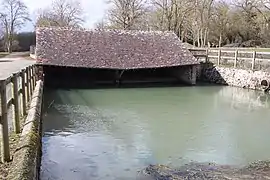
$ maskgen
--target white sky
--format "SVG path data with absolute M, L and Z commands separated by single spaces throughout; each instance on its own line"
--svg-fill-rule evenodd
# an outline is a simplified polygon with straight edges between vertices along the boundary
M 84 11 L 85 27 L 88 28 L 93 28 L 95 23 L 100 20 L 101 20 L 105 13 L 108 6 L 105 2 L 105 0 L 80 0 L 82 7 Z M 29 9 L 31 19 L 33 19 L 33 22 L 30 22 L 25 25 L 21 30 L 22 31 L 30 31 L 34 30 L 34 26 L 33 25 L 35 22 L 35 18 L 39 9 L 47 7 L 51 4 L 52 0 L 23 0 Z

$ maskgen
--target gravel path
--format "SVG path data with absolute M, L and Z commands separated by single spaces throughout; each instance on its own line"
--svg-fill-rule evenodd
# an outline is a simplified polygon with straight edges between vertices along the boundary
M 3 58 L 0 58 L 0 80 L 3 79 L 4 79 L 12 75 L 12 73 L 18 72 L 19 71 L 24 68 L 33 64 L 35 64 L 35 60 L 31 60 L 30 58 L 26 57 L 20 57 L 21 55 L 25 55 L 21 53 L 16 53 L 7 56 Z

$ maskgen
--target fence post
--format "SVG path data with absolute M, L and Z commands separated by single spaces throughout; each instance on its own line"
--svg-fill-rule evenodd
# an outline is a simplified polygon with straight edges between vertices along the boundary
M 25 71 L 26 72 L 25 76 L 26 84 L 27 90 L 26 88 L 27 98 L 27 102 L 30 102 L 30 88 L 29 77 L 28 79 L 29 75 L 29 69 L 28 71 L 29 67 L 27 67 Z
M 20 133 L 20 116 L 19 103 L 18 82 L 18 73 L 14 73 L 16 74 L 13 74 L 12 80 L 13 86 L 13 98 L 14 112 L 15 116 L 13 120 L 13 124 L 14 130 L 16 134 Z
M 219 47 L 218 56 L 217 65 L 219 66 L 220 65 L 221 55 L 221 49 Z
M 33 88 L 32 80 L 31 75 L 31 65 L 28 69 L 28 74 L 29 88 L 30 96 L 32 96 Z M 29 100 L 30 102 L 31 97 Z
M 238 50 L 236 50 L 235 53 L 234 64 L 234 68 L 238 67 L 237 66 L 237 62 L 238 54 Z
M 255 64 L 256 56 L 256 51 L 253 52 L 252 65 L 252 70 L 256 69 L 255 68 Z
M 33 64 L 30 68 L 30 73 L 31 71 L 30 75 L 32 76 L 30 76 L 32 84 L 32 93 L 34 91 L 35 87 L 34 75 L 34 71 L 33 67 L 34 69 Z
M 26 112 L 27 106 L 26 93 L 26 89 L 25 85 L 26 87 L 25 78 L 25 70 L 22 70 L 20 73 L 20 75 L 22 79 L 22 97 L 23 111 L 22 109 L 23 115 L 25 115 L 28 113 Z
M 3 163 L 9 161 L 10 161 L 10 154 L 9 143 L 8 124 L 8 110 L 7 103 L 6 84 L 6 80 L 1 80 L 0 83 L 0 88 L 1 106 L 0 131 L 1 135 L 0 133 L 1 155 L 1 160 Z
M 209 53 L 209 48 L 207 48 L 206 51 L 206 57 L 205 62 L 208 63 L 209 61 L 209 57 L 208 59 Z
M 33 76 L 34 88 L 35 90 L 36 82 L 36 67 L 37 66 L 33 65 Z

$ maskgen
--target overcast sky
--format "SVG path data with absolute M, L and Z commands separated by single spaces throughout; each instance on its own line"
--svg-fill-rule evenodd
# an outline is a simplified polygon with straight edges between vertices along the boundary
M 108 6 L 107 4 L 106 6 L 105 0 L 80 0 L 84 11 L 85 23 L 85 27 L 88 28 L 93 28 L 95 23 L 100 20 L 101 20 L 105 13 Z M 52 0 L 23 0 L 29 9 L 31 17 L 33 20 L 33 22 L 30 22 L 25 25 L 21 30 L 22 31 L 33 31 L 34 29 L 33 23 L 34 24 L 35 23 L 35 19 L 37 14 L 38 9 L 47 7 L 47 6 L 51 4 Z

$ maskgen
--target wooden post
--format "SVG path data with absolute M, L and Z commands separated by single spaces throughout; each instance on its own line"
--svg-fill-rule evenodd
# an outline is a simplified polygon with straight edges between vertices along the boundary
M 34 88 L 35 90 L 36 82 L 36 66 L 33 65 L 32 68 L 33 66 L 33 76 Z
M 33 88 L 32 80 L 31 69 L 31 65 L 28 69 L 28 76 L 29 86 L 30 96 L 32 96 Z M 30 97 L 30 99 L 31 99 L 31 98 Z
M 234 64 L 234 68 L 238 67 L 237 66 L 237 62 L 238 54 L 238 50 L 236 50 L 235 53 Z
M 221 49 L 219 47 L 218 56 L 217 65 L 219 66 L 220 65 L 221 55 Z
M 252 65 L 252 70 L 256 69 L 255 68 L 255 64 L 256 56 L 256 51 L 253 52 Z
M 10 154 L 9 143 L 8 124 L 8 110 L 7 103 L 6 84 L 6 80 L 1 80 L 0 83 L 0 89 L 1 105 L 1 109 L 0 128 L 0 133 L 1 155 L 1 160 L 3 163 L 9 161 L 10 161 Z
M 13 98 L 14 112 L 15 118 L 14 116 L 13 123 L 14 131 L 16 134 L 20 133 L 20 118 L 19 101 L 19 97 L 18 88 L 19 90 L 18 83 L 18 74 L 16 73 L 15 74 L 14 73 L 12 78 L 13 88 Z
M 34 71 L 34 67 L 33 64 L 30 68 L 31 72 L 31 76 L 32 86 L 32 92 L 33 92 L 35 88 L 35 84 Z
M 26 93 L 26 89 L 25 85 L 26 87 L 25 78 L 25 70 L 22 70 L 20 73 L 20 74 L 22 81 L 22 99 L 23 111 L 22 109 L 23 115 L 25 115 L 28 113 L 26 112 L 27 106 Z
M 29 72 L 28 68 L 29 70 L 28 66 L 25 71 L 26 71 L 25 77 L 26 75 L 25 80 L 26 78 L 26 84 L 27 90 L 26 88 L 27 98 L 27 102 L 30 102 L 30 98 L 31 100 L 30 95 L 31 97 L 30 93 L 30 89 L 29 86 L 30 88 L 29 77 Z
M 209 57 L 208 59 L 209 53 L 209 48 L 207 48 L 206 51 L 206 57 L 205 62 L 208 63 L 209 61 Z

